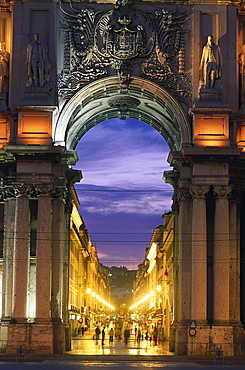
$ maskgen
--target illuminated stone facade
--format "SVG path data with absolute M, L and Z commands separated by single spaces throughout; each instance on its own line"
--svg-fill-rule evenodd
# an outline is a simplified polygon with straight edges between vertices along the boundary
M 110 299 L 109 268 L 106 267 L 99 263 L 96 247 L 92 243 L 84 222 L 78 211 L 79 201 L 73 188 L 72 195 L 72 209 L 70 221 L 69 265 L 69 277 L 68 318 L 70 334 L 69 338 L 79 339 L 82 333 L 82 327 L 91 334 L 97 322 L 102 322 L 105 317 L 113 310 L 108 306 Z
M 244 347 L 245 301 L 245 231 L 245 179 L 244 78 L 245 10 L 244 1 L 236 0 L 149 1 L 133 2 L 126 0 L 89 2 L 85 1 L 0 1 L 0 187 L 1 191 L 0 220 L 2 259 L 2 306 L 1 339 L 9 353 L 15 350 L 17 345 L 24 342 L 28 351 L 45 353 L 62 352 L 68 339 L 67 332 L 68 289 L 67 260 L 69 253 L 67 247 L 70 236 L 71 188 L 81 175 L 72 169 L 77 160 L 75 149 L 79 140 L 91 127 L 104 120 L 115 117 L 140 119 L 153 126 L 167 141 L 170 149 L 169 162 L 174 169 L 164 174 L 165 181 L 172 183 L 174 188 L 173 209 L 175 216 L 175 240 L 173 273 L 175 277 L 173 335 L 176 354 L 211 355 L 216 345 L 223 345 L 224 355 L 239 355 Z M 190 321 L 196 325 L 196 337 L 189 336 Z M 31 284 L 34 280 L 39 294 Z M 36 302 L 31 309 L 29 301 Z M 59 256 L 60 264 L 53 256 Z M 206 60 L 201 63 L 203 54 Z
M 155 326 L 158 330 L 158 341 L 168 340 L 170 344 L 170 350 L 174 352 L 174 338 L 172 328 L 174 321 L 174 273 L 174 215 L 170 213 L 163 215 L 165 225 L 161 225 L 154 229 L 149 246 L 146 250 L 144 261 L 138 267 L 134 289 L 134 304 L 130 309 L 131 312 L 136 314 L 136 318 L 143 331 L 147 331 L 150 334 Z

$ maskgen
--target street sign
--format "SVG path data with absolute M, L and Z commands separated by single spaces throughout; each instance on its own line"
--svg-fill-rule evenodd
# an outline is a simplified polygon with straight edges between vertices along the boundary
M 189 331 L 189 336 L 191 336 L 191 337 L 196 335 L 197 332 L 195 328 L 190 328 Z
M 190 324 L 190 328 L 196 328 L 196 321 L 192 320 L 191 320 Z

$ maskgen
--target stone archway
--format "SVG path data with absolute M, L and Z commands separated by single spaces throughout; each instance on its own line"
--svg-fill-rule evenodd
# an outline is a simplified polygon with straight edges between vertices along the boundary
M 131 79 L 129 84 L 125 85 L 120 84 L 117 77 L 109 77 L 92 83 L 77 92 L 62 108 L 54 127 L 54 139 L 55 145 L 64 145 L 69 149 L 74 149 L 82 136 L 92 127 L 102 121 L 112 118 L 118 117 L 125 120 L 128 117 L 142 120 L 155 128 L 166 140 L 171 150 L 180 150 L 181 146 L 190 145 L 191 141 L 191 135 L 190 120 L 177 100 L 164 89 L 152 82 L 135 77 Z
M 244 222 L 245 185 L 244 172 L 245 163 L 244 102 L 244 53 L 239 55 L 244 48 L 244 6 L 235 1 L 227 7 L 227 0 L 208 2 L 193 1 L 192 3 L 175 1 L 161 2 L 146 1 L 135 4 L 130 0 L 84 2 L 63 2 L 29 1 L 1 5 L 3 37 L 11 57 L 8 100 L 5 91 L 1 91 L 1 167 L 1 227 L 4 255 L 3 317 L 1 331 L 8 340 L 8 352 L 15 352 L 19 335 L 29 339 L 29 348 L 33 351 L 63 351 L 65 325 L 67 321 L 66 302 L 68 297 L 61 281 L 67 281 L 66 262 L 56 265 L 55 251 L 62 256 L 68 234 L 71 186 L 81 178 L 71 167 L 76 161 L 75 150 L 77 142 L 90 128 L 103 120 L 115 117 L 140 119 L 153 126 L 167 141 L 171 150 L 168 160 L 175 170 L 166 174 L 166 179 L 175 186 L 174 202 L 175 222 L 175 319 L 173 331 L 176 354 L 211 355 L 218 344 L 222 343 L 225 355 L 241 354 L 241 323 L 245 324 L 244 263 L 245 248 Z M 220 90 L 203 88 L 198 102 L 193 109 L 192 104 L 197 97 L 201 49 L 210 31 L 214 36 L 224 56 L 222 80 L 227 106 L 221 98 Z M 34 33 L 38 32 L 50 51 L 45 86 L 35 85 L 35 74 L 31 86 L 27 81 L 25 51 Z M 37 233 L 37 270 L 36 321 L 30 325 L 26 320 L 28 277 L 30 255 L 28 251 L 31 202 L 35 204 L 38 212 L 32 214 Z M 197 326 L 195 338 L 189 335 L 190 321 Z M 46 266 L 42 262 L 43 253 L 54 257 Z M 51 312 L 50 307 L 50 283 L 52 279 Z M 189 109 L 192 109 L 194 121 L 192 126 Z M 46 232 L 49 242 L 44 243 Z

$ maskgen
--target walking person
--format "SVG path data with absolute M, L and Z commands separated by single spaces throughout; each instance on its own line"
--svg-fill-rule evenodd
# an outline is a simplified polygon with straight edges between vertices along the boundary
M 95 338 L 97 342 L 99 339 L 100 334 L 101 332 L 98 326 L 97 326 L 95 330 Z
M 102 334 L 101 343 L 102 346 L 104 346 L 105 342 L 104 344 L 105 336 L 105 327 L 103 327 L 101 334 Z
M 112 327 L 109 332 L 109 344 L 112 344 L 113 342 L 114 335 L 114 331 Z
M 129 338 L 130 337 L 130 333 L 129 329 L 125 329 L 124 332 L 124 341 L 127 346 Z
M 153 337 L 154 345 L 157 345 L 158 335 L 158 330 L 156 326 L 153 331 Z
M 141 331 L 142 330 L 138 329 L 137 334 L 137 342 L 140 342 L 141 338 Z

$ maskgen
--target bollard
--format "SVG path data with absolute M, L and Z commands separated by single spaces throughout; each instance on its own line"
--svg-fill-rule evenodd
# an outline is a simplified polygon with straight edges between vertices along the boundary
M 21 358 L 25 361 L 25 348 L 21 346 L 20 346 L 16 348 L 16 363 L 20 357 Z
M 222 347 L 220 347 L 222 346 L 218 347 L 215 349 L 214 356 L 214 361 L 215 365 L 217 360 L 222 360 L 223 365 L 224 363 L 224 357 Z

